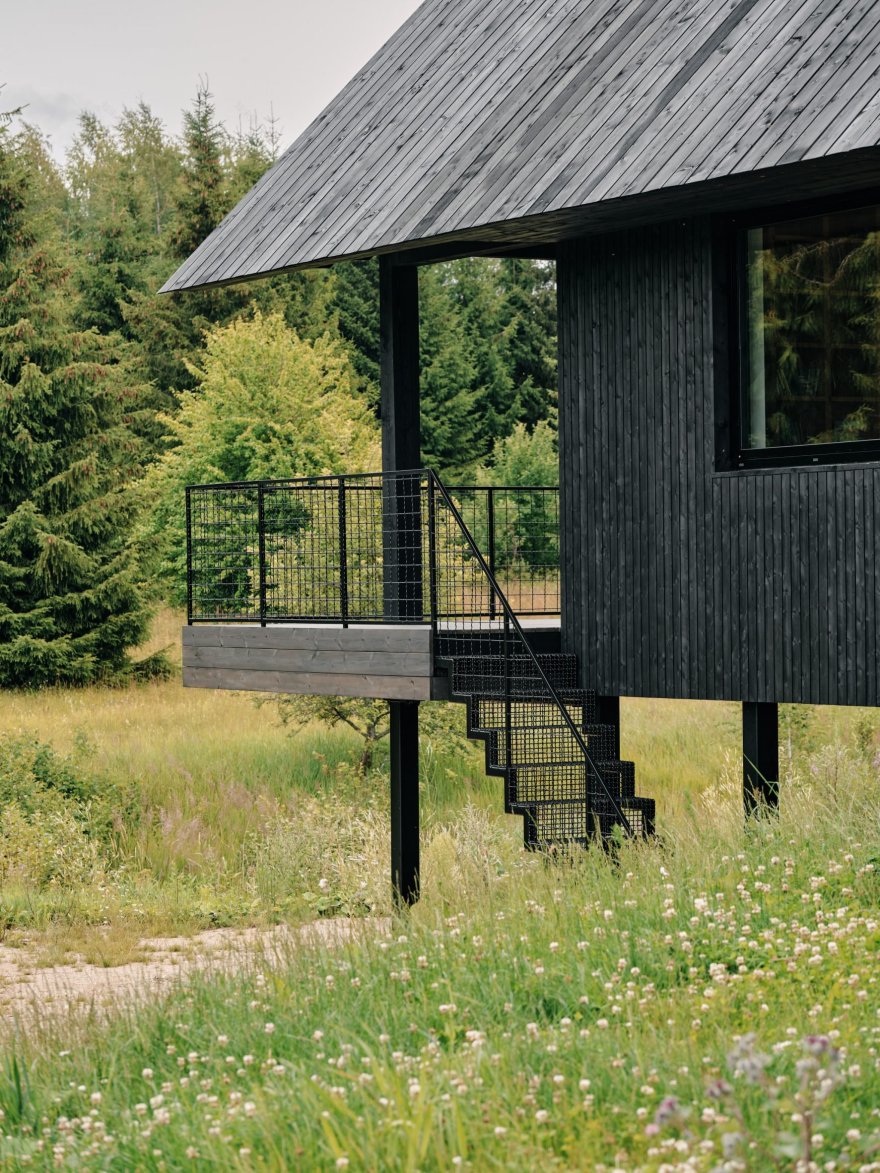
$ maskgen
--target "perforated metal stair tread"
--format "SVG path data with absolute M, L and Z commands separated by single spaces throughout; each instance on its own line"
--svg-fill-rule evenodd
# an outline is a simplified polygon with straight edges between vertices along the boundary
M 630 835 L 647 838 L 654 830 L 654 801 L 635 794 L 635 763 L 615 758 L 616 729 L 599 721 L 596 693 L 578 687 L 577 657 L 566 654 L 543 654 L 537 657 L 489 655 L 446 656 L 453 698 L 467 703 L 469 737 L 484 742 L 487 774 L 504 778 L 505 810 L 523 816 L 525 846 L 535 849 L 613 840 L 621 831 L 621 812 Z M 594 770 L 587 769 L 582 747 L 586 746 Z M 560 704 L 555 701 L 540 672 L 553 687 Z

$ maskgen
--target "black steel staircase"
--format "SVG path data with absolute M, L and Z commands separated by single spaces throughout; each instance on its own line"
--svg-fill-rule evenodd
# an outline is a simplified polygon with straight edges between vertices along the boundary
M 449 658 L 452 698 L 466 703 L 468 737 L 485 742 L 486 773 L 504 779 L 505 811 L 523 816 L 525 845 L 531 849 L 549 849 L 565 843 L 584 845 L 597 838 L 607 843 L 621 833 L 644 838 L 654 833 L 655 803 L 651 799 L 635 796 L 635 764 L 615 758 L 616 730 L 598 720 L 595 693 L 575 687 L 577 664 L 574 655 L 539 655 L 542 670 L 555 689 L 559 701 L 580 734 L 601 775 L 602 784 L 585 770 L 581 747 L 556 704 L 548 700 L 528 658 L 513 667 L 509 691 L 504 686 L 503 662 L 467 656 Z
M 537 654 L 448 490 L 429 473 L 430 517 L 446 512 L 461 541 L 447 544 L 447 553 L 439 558 L 434 541 L 429 561 L 436 657 L 449 670 L 451 698 L 466 703 L 468 736 L 485 741 L 486 773 L 503 778 L 505 810 L 523 815 L 525 846 L 543 850 L 566 844 L 611 843 L 618 837 L 644 838 L 654 833 L 655 805 L 651 799 L 635 796 L 635 765 L 615 757 L 616 730 L 598 720 L 596 694 L 578 687 L 578 658 L 571 654 Z M 455 583 L 459 575 L 458 589 L 444 593 L 441 607 L 435 580 Z

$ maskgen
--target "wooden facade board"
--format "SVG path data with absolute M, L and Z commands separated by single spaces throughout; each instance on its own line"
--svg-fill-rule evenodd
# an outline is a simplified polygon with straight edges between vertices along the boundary
M 183 667 L 183 686 L 242 691 L 254 691 L 308 695 L 348 696 L 394 700 L 427 700 L 433 698 L 431 677 L 372 676 L 367 674 L 267 671 L 252 671 L 246 669 Z
M 431 654 L 431 628 L 425 624 L 378 624 L 355 626 L 298 624 L 261 626 L 229 623 L 225 624 L 196 624 L 182 627 L 182 640 L 184 647 L 214 647 L 287 650 L 292 651 L 335 651 L 401 653 L 409 652 Z
M 559 257 L 560 432 L 563 615 L 563 647 L 580 655 L 584 685 L 606 694 L 874 705 L 880 704 L 877 555 L 880 464 L 717 471 L 714 428 L 720 350 L 713 342 L 716 290 L 709 218 L 699 218 L 566 245 Z
M 337 650 L 333 651 L 293 651 L 286 649 L 256 649 L 237 647 L 188 647 L 184 648 L 183 664 L 194 667 L 235 668 L 292 672 L 309 672 L 359 674 L 386 676 L 430 676 L 432 663 L 430 653 Z
M 382 624 L 345 628 L 329 625 L 279 625 L 263 627 L 230 624 L 226 625 L 188 625 L 182 629 L 184 686 L 308 694 L 373 697 L 395 700 L 425 700 L 443 689 L 434 679 L 431 629 L 428 625 Z

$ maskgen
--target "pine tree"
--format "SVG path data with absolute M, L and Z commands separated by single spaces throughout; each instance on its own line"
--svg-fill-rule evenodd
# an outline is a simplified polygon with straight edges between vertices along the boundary
M 0 434 L 5 439 L 0 448 L 0 686 L 36 687 L 53 683 L 80 684 L 125 674 L 132 666 L 127 651 L 145 636 L 148 616 L 136 585 L 135 568 L 125 544 L 132 518 L 133 498 L 126 486 L 144 451 L 136 429 L 143 424 L 139 386 L 131 384 L 114 351 L 113 339 L 74 329 L 71 318 L 72 285 L 36 188 L 39 179 L 17 140 L 0 127 Z

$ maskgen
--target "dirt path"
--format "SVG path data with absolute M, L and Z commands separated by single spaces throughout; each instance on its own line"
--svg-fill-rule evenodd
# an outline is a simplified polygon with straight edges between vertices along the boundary
M 226 973 L 282 963 L 293 950 L 311 946 L 338 946 L 365 934 L 387 934 L 390 922 L 385 919 L 353 920 L 329 917 L 297 928 L 279 926 L 268 929 L 215 929 L 189 937 L 143 939 L 138 946 L 147 955 L 145 959 L 115 966 L 102 966 L 77 961 L 49 966 L 40 965 L 37 952 L 31 948 L 12 948 L 0 945 L 0 1020 L 16 1019 L 29 1014 L 66 1014 L 79 1008 L 111 1011 L 114 1007 L 165 992 L 194 973 L 208 971 Z

